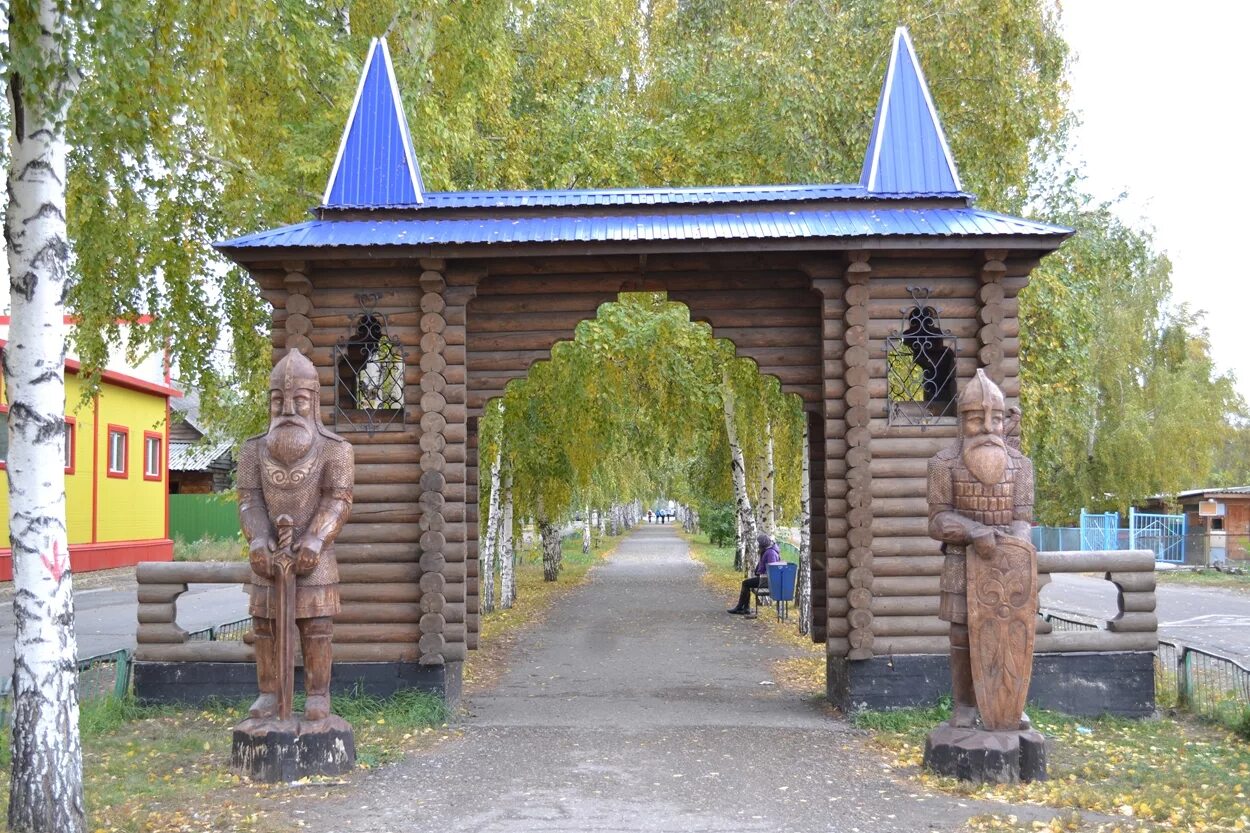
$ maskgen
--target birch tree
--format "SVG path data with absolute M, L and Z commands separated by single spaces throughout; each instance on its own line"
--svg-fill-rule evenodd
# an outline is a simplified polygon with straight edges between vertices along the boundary
M 774 501 L 776 473 L 774 459 L 774 445 L 773 422 L 771 418 L 767 418 L 765 422 L 765 441 L 763 447 L 764 453 L 761 468 L 759 494 L 760 524 L 763 532 L 771 537 L 776 537 L 776 511 Z
M 77 652 L 63 482 L 65 302 L 69 278 L 69 250 L 66 222 L 67 144 L 65 138 L 66 115 L 79 80 L 72 60 L 73 24 L 64 5 L 48 0 L 10 3 L 4 60 L 9 104 L 9 161 L 5 235 L 11 286 L 11 323 L 3 360 L 7 397 L 9 520 L 13 561 L 15 631 L 11 749 L 12 755 L 8 824 L 11 830 L 68 833 L 83 831 L 82 757 L 78 725 Z
M 503 456 L 502 449 L 499 449 L 491 466 L 490 487 L 485 537 L 479 555 L 479 582 L 482 611 L 487 612 L 494 610 L 495 600 L 495 571 L 502 520 L 502 510 L 500 497 L 501 485 L 501 465 Z M 498 559 L 502 566 L 502 558 Z
M 811 530 L 809 416 L 804 411 L 802 428 L 799 533 L 800 531 L 799 561 L 796 579 L 798 614 L 798 629 L 801 634 L 807 635 L 811 628 Z
M 502 477 L 500 525 L 498 535 L 498 556 L 500 571 L 500 608 L 505 609 L 512 608 L 516 595 L 516 582 L 513 537 L 514 515 L 513 510 L 512 476 L 510 471 L 505 471 Z
M 738 526 L 738 537 L 734 568 L 749 572 L 754 565 L 756 530 L 747 484 L 745 460 L 738 438 L 734 391 L 728 369 L 723 375 L 722 397 L 725 428 L 731 455 L 731 471 Z

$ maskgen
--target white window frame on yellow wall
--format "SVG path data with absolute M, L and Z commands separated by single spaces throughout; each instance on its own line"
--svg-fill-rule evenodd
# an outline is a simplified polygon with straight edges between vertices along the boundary
M 128 477 L 128 444 L 129 428 L 109 424 L 108 429 L 108 450 L 107 473 L 109 477 L 116 477 L 123 478 Z M 120 454 L 117 453 L 120 446 Z
M 162 476 L 162 452 L 163 438 L 159 435 L 149 432 L 145 432 L 144 441 L 144 467 L 143 472 L 145 480 L 160 480 Z

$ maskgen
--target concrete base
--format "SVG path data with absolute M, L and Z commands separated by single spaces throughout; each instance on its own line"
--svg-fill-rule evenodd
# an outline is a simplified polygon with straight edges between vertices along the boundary
M 978 783 L 1016 783 L 1022 781 L 1046 780 L 1046 749 L 1044 736 L 1034 730 L 1003 732 L 951 727 L 948 723 L 942 723 L 927 735 L 923 766 L 936 773 Z
M 258 694 L 255 663 L 199 662 L 136 662 L 134 668 L 134 689 L 137 700 L 146 703 L 178 703 L 197 705 L 213 700 L 249 700 Z M 334 696 L 360 692 L 379 697 L 387 697 L 397 692 L 416 689 L 437 694 L 450 705 L 457 703 L 461 695 L 463 662 L 454 662 L 439 666 L 425 666 L 414 663 L 334 663 L 331 688 Z M 303 688 L 302 667 L 295 668 L 296 692 Z
M 1107 652 L 1103 653 L 1040 654 L 1034 656 L 1034 668 L 1027 703 L 1074 715 L 1095 716 L 1105 714 L 1132 717 L 1149 717 L 1155 712 L 1154 671 L 1154 654 L 1150 652 Z M 838 657 L 829 657 L 827 664 L 827 695 L 830 702 L 846 711 L 861 709 L 877 710 L 927 705 L 950 693 L 950 674 L 947 654 L 879 656 L 866 660 L 851 661 Z
M 235 727 L 232 741 L 231 772 L 265 783 L 293 782 L 306 777 L 319 775 L 332 776 L 348 772 L 355 767 L 354 737 L 351 726 L 336 714 L 312 723 L 297 718 L 285 721 L 249 718 Z

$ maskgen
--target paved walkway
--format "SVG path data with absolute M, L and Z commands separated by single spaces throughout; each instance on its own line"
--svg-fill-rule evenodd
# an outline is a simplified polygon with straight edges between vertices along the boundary
M 794 650 L 766 641 L 763 624 L 725 614 L 732 600 L 715 597 L 700 581 L 700 567 L 689 558 L 686 546 L 670 527 L 641 527 L 581 586 L 558 602 L 543 622 L 522 636 L 498 685 L 469 697 L 463 735 L 393 766 L 355 778 L 345 793 L 323 802 L 304 802 L 298 816 L 306 830 L 391 832 L 427 830 L 502 833 L 650 831 L 654 832 L 795 831 L 956 831 L 970 815 L 993 811 L 1048 818 L 1045 809 L 987 805 L 927 794 L 892 775 L 861 734 L 820 706 L 772 686 L 771 665 Z

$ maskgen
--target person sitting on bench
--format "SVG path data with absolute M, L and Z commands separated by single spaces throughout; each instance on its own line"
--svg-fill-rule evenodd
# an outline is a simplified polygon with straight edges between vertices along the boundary
M 753 576 L 747 578 L 742 581 L 739 599 L 736 607 L 728 609 L 728 613 L 738 615 L 747 614 L 750 609 L 750 594 L 752 590 L 762 586 L 767 588 L 767 568 L 769 564 L 776 563 L 781 560 L 779 550 L 772 538 L 765 534 L 760 534 L 757 538 L 760 554 Z

